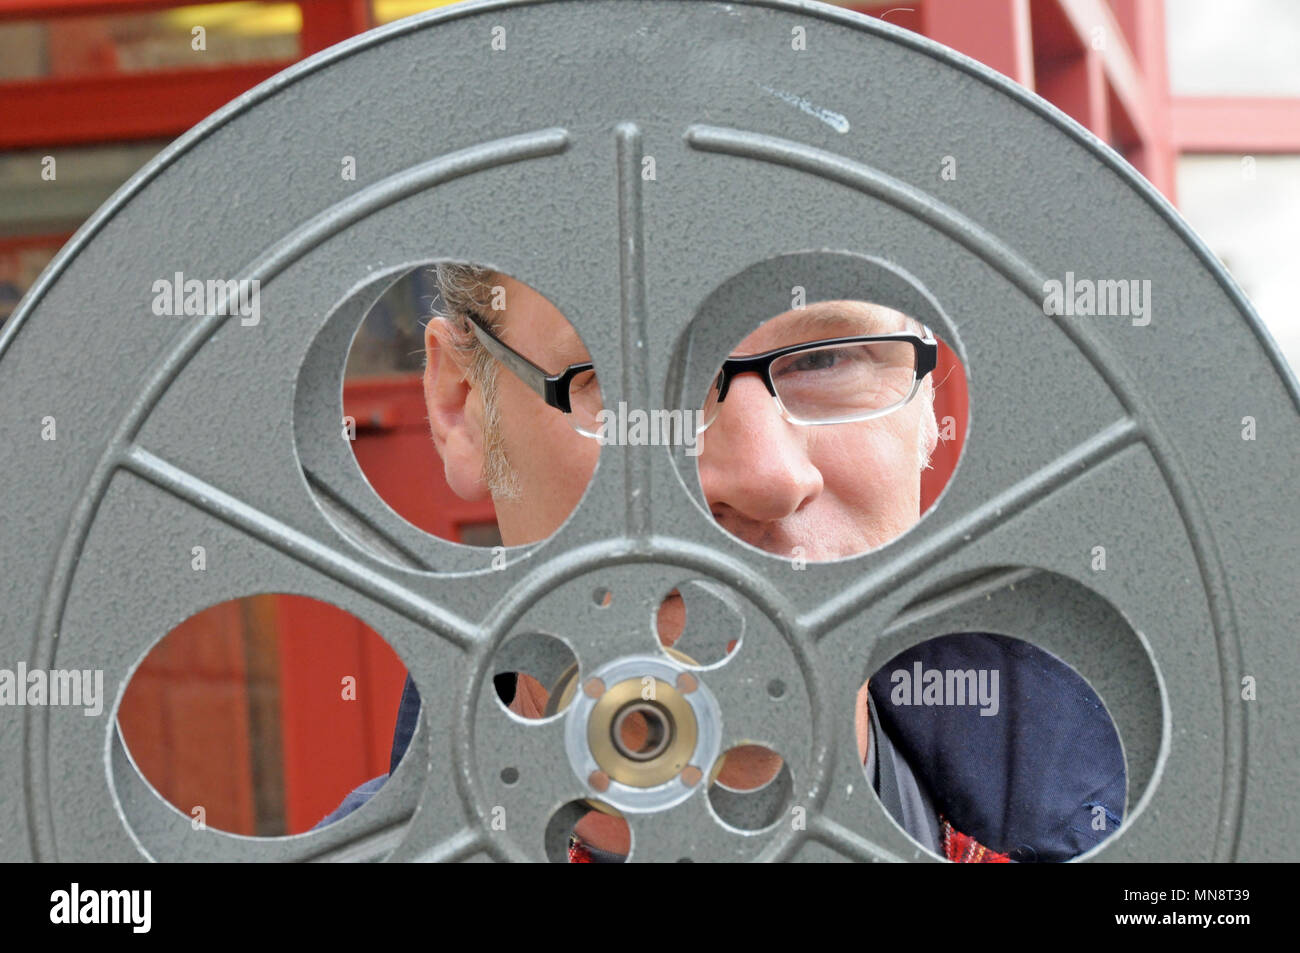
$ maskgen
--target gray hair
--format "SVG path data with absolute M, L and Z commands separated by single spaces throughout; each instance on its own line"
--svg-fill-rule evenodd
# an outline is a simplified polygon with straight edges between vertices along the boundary
M 442 311 L 432 316 L 444 318 L 450 327 L 450 344 L 467 370 L 470 381 L 481 389 L 484 411 L 484 452 L 483 478 L 495 499 L 518 499 L 523 494 L 517 476 L 508 461 L 500 431 L 501 418 L 498 398 L 497 375 L 499 366 L 474 333 L 467 314 L 471 310 L 482 316 L 494 332 L 501 333 L 501 313 L 492 310 L 490 302 L 497 273 L 490 269 L 468 264 L 445 262 L 431 266 L 442 304 Z

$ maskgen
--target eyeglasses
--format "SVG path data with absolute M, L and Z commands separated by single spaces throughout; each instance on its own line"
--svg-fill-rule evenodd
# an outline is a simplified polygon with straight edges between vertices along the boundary
M 484 318 L 476 311 L 467 308 L 466 313 L 476 336 L 486 349 L 549 405 L 568 415 L 570 424 L 582 435 L 595 438 L 600 436 L 599 412 L 604 408 L 593 362 L 573 363 L 557 374 L 552 375 L 523 356 L 493 334 Z
M 698 428 L 700 433 L 716 419 L 734 378 L 745 373 L 757 373 L 785 419 L 798 426 L 855 422 L 881 417 L 907 404 L 918 391 L 923 380 L 937 365 L 937 341 L 927 327 L 923 336 L 906 332 L 825 339 L 787 346 L 754 355 L 730 358 L 724 361 L 705 398 Z
M 921 336 L 908 332 L 823 339 L 782 347 L 755 355 L 727 358 L 709 388 L 696 428 L 701 434 L 717 417 L 733 380 L 741 374 L 758 373 L 785 420 L 800 426 L 853 422 L 881 417 L 907 404 L 916 395 L 925 376 L 934 370 L 937 360 L 937 342 L 928 327 Z M 549 374 L 498 338 L 478 311 L 466 310 L 473 332 L 486 349 L 550 406 L 568 415 L 571 426 L 584 436 L 600 438 L 602 425 L 598 418 L 603 404 L 593 362 L 573 363 L 557 374 Z

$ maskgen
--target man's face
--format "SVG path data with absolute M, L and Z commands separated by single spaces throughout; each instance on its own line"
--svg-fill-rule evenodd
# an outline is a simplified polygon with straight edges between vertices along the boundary
M 916 399 L 885 417 L 860 422 L 813 426 L 795 425 L 785 420 L 757 373 L 734 378 L 715 420 L 701 437 L 699 468 L 702 490 L 716 520 L 732 534 L 758 548 L 785 557 L 799 556 L 811 561 L 851 556 L 888 543 L 919 519 L 920 455 L 923 414 L 933 414 L 927 401 Z M 837 301 L 814 304 L 771 318 L 742 341 L 733 353 L 740 356 L 823 338 L 907 331 L 903 314 L 863 302 Z
M 493 499 L 503 543 L 507 545 L 520 545 L 541 540 L 552 534 L 576 507 L 593 475 L 601 447 L 597 441 L 575 432 L 564 414 L 549 406 L 510 371 L 499 366 L 497 376 L 500 447 L 519 487 L 518 499 L 504 499 L 498 494 Z M 506 311 L 497 336 L 548 373 L 556 373 L 570 365 L 591 360 L 572 324 L 547 300 L 526 285 L 500 275 L 494 280 L 505 288 Z
M 846 424 L 803 426 L 787 422 L 757 374 L 735 377 L 714 421 L 701 436 L 698 461 L 702 490 L 713 515 L 725 529 L 749 544 L 784 557 L 823 560 L 855 555 L 893 540 L 919 519 L 919 471 L 922 441 L 933 441 L 932 408 L 922 395 L 883 418 Z M 503 543 L 513 546 L 541 540 L 553 533 L 576 506 L 591 478 L 601 449 L 598 441 L 575 432 L 561 412 L 551 408 L 510 371 L 498 368 L 499 444 L 521 490 L 517 499 L 494 498 Z M 745 355 L 821 338 L 908 330 L 900 313 L 860 301 L 820 302 L 774 317 L 745 338 L 732 353 Z M 590 357 L 567 319 L 539 293 L 505 276 L 494 279 L 505 288 L 506 312 L 498 336 L 551 374 Z M 452 487 L 466 497 L 488 493 L 480 478 L 482 460 L 471 448 L 484 447 L 482 393 L 472 385 L 464 391 L 465 410 L 456 423 L 473 432 L 463 441 L 471 450 L 453 461 L 443 454 Z M 425 397 L 436 389 L 439 364 L 435 335 L 431 333 Z M 438 419 L 431 397 L 430 414 L 437 441 Z

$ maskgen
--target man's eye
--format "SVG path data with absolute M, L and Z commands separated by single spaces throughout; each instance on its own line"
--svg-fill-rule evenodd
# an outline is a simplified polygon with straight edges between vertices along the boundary
M 782 370 L 783 373 L 790 372 L 802 372 L 822 370 L 826 370 L 841 362 L 842 356 L 839 351 L 832 349 L 827 349 L 808 352 L 797 356 Z

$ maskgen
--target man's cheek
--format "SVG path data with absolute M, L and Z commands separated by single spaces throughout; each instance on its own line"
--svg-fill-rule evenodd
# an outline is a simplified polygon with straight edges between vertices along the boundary
M 586 443 L 596 444 L 566 426 L 567 434 L 557 434 L 547 448 L 533 446 L 528 476 L 521 480 L 523 492 L 522 502 L 537 513 L 548 525 L 547 534 L 555 532 L 576 509 L 590 482 L 594 469 L 594 462 L 588 466 L 581 453 L 587 449 Z M 584 444 L 579 446 L 565 445 L 569 438 L 575 438 Z
M 566 464 L 566 483 L 574 504 L 580 499 L 593 478 L 600 454 L 600 445 L 596 440 L 582 436 L 568 427 L 567 448 L 563 453 Z
M 866 438 L 852 443 L 842 442 L 815 458 L 814 463 L 822 473 L 827 491 L 832 492 L 839 498 L 872 508 L 879 508 L 899 499 L 905 499 L 916 490 L 912 485 L 919 480 L 915 459 L 915 447 L 909 453 L 907 442 L 895 433 L 877 430 Z

